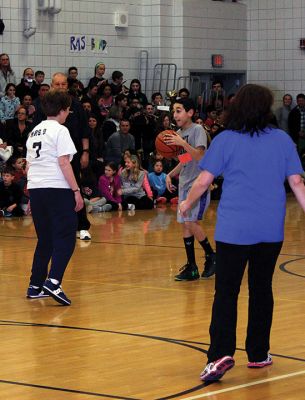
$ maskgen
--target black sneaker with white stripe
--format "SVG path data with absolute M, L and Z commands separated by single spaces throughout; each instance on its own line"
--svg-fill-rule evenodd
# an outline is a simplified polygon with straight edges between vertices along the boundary
M 27 290 L 27 294 L 26 297 L 30 299 L 38 299 L 50 297 L 50 295 L 49 294 L 44 292 L 44 290 L 40 287 L 35 286 L 31 285 L 30 284 Z
M 51 280 L 47 279 L 44 284 L 43 287 L 44 292 L 48 293 L 52 298 L 61 304 L 67 306 L 71 304 L 71 300 L 67 298 L 60 285 L 58 284 L 53 284 Z

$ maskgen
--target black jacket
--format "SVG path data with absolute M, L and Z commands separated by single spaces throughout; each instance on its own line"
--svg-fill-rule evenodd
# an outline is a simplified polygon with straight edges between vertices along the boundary
M 289 134 L 294 142 L 297 143 L 299 138 L 300 127 L 301 123 L 301 114 L 298 106 L 297 106 L 293 108 L 289 114 L 288 118 L 288 122 Z

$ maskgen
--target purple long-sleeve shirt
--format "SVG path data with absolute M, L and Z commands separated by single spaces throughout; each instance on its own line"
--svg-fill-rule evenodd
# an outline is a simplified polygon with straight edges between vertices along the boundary
M 99 191 L 101 195 L 101 196 L 105 197 L 107 201 L 111 201 L 117 203 L 121 203 L 122 199 L 120 195 L 118 195 L 118 190 L 122 188 L 121 187 L 120 177 L 116 175 L 113 177 L 113 181 L 111 182 L 110 178 L 109 178 L 104 175 L 103 175 L 99 178 L 98 187 Z

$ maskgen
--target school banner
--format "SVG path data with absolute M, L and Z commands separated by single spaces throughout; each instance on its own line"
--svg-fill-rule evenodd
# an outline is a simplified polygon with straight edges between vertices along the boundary
M 97 36 L 75 35 L 71 35 L 70 37 L 69 44 L 69 48 L 70 52 L 76 53 L 87 52 L 92 52 L 102 54 L 108 54 L 108 45 L 106 40 L 102 38 Z

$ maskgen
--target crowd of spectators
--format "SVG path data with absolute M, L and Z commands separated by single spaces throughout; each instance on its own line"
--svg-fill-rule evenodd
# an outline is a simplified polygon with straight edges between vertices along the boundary
M 113 71 L 110 78 L 106 78 L 106 65 L 100 61 L 94 68 L 94 73 L 86 87 L 79 79 L 77 67 L 73 66 L 68 69 L 67 74 L 68 90 L 74 102 L 80 105 L 85 117 L 86 125 L 78 128 L 89 131 L 89 148 L 82 151 L 89 152 L 89 165 L 82 165 L 80 177 L 81 189 L 89 211 L 105 211 L 130 208 L 151 208 L 155 205 L 170 202 L 176 204 L 178 192 L 174 189 L 174 197 L 166 191 L 163 181 L 165 175 L 177 161 L 164 159 L 155 149 L 155 137 L 163 130 L 176 128 L 171 112 L 171 106 L 176 98 L 190 97 L 188 88 L 183 88 L 171 98 L 166 99 L 169 111 L 164 111 L 165 95 L 159 92 L 152 93 L 150 101 L 142 90 L 141 83 L 138 79 L 132 79 L 128 88 L 122 71 Z M 14 182 L 19 184 L 23 194 L 20 206 L 25 211 L 27 201 L 25 163 L 27 137 L 29 133 L 43 118 L 41 107 L 41 99 L 50 88 L 43 71 L 25 67 L 20 83 L 17 84 L 16 76 L 10 64 L 9 56 L 3 52 L 0 56 L 0 164 L 1 170 L 7 170 L 15 176 Z M 222 123 L 223 113 L 227 105 L 234 100 L 234 95 L 225 96 L 222 81 L 213 81 L 208 103 L 202 104 L 198 98 L 198 110 L 195 115 L 194 122 L 202 125 L 207 133 L 209 143 L 224 127 Z M 297 104 L 294 108 L 292 96 L 286 94 L 283 99 L 283 106 L 275 112 L 275 122 L 292 136 L 297 145 L 301 156 L 305 153 L 305 97 L 302 93 L 296 97 Z M 115 182 L 116 196 L 106 196 L 100 183 L 100 179 Z M 10 208 L 10 204 L 2 204 L 0 208 L 5 211 Z M 115 176 L 120 177 L 119 181 L 121 185 L 117 193 L 118 180 Z M 23 167 L 16 172 L 16 164 Z M 19 180 L 22 172 L 23 179 Z

